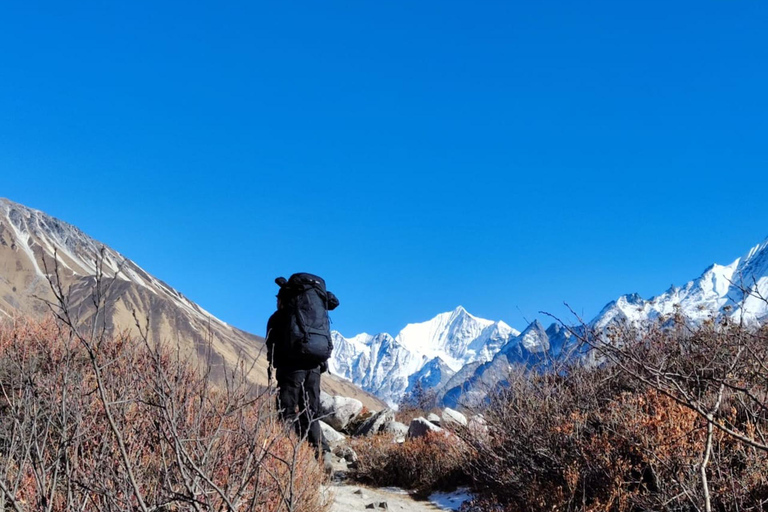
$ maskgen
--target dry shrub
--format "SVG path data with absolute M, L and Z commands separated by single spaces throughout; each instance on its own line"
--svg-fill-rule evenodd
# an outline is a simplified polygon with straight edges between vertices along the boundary
M 311 449 L 290 435 L 277 418 L 270 392 L 255 396 L 242 367 L 229 373 L 225 386 L 213 387 L 206 377 L 177 352 L 161 347 L 154 347 L 126 335 L 94 339 L 91 354 L 69 328 L 51 319 L 42 322 L 20 321 L 0 325 L 0 506 L 4 510 L 190 510 L 319 511 L 325 509 L 317 490 L 324 477 Z
M 456 437 L 442 433 L 429 432 L 425 437 L 409 439 L 402 443 L 393 443 L 391 435 L 383 434 L 352 440 L 352 446 L 359 456 L 359 462 L 352 476 L 359 481 L 380 486 L 395 486 L 416 491 L 419 494 L 428 494 L 433 491 L 451 489 L 466 482 L 467 478 L 462 468 L 462 461 L 467 454 L 467 446 Z
M 410 425 L 412 420 L 420 417 L 425 419 L 431 413 L 435 413 L 439 414 L 440 410 L 435 408 L 427 407 L 424 408 L 410 405 L 403 405 L 401 404 L 397 411 L 397 420 L 407 426 Z
M 437 392 L 433 389 L 428 389 L 423 386 L 420 380 L 417 382 L 413 389 L 406 394 L 399 403 L 398 418 L 407 425 L 412 420 L 418 417 L 427 417 L 430 412 L 436 412 L 437 400 Z
M 465 459 L 479 496 L 473 510 L 543 511 L 548 510 L 629 511 L 640 510 L 704 510 L 707 497 L 702 485 L 701 468 L 707 437 L 707 421 L 695 407 L 714 409 L 714 420 L 741 433 L 748 439 L 764 440 L 767 426 L 765 392 L 768 381 L 765 365 L 768 340 L 765 331 L 753 333 L 704 329 L 682 337 L 679 331 L 654 331 L 635 344 L 626 344 L 622 351 L 633 351 L 631 359 L 609 361 L 599 367 L 587 368 L 574 366 L 547 373 L 519 369 L 512 372 L 506 387 L 493 395 L 484 414 L 488 424 L 488 435 L 480 436 L 465 432 L 463 437 L 473 450 L 473 456 Z M 712 510 L 766 510 L 768 501 L 768 452 L 745 442 L 721 429 L 713 429 L 711 456 L 706 471 Z M 674 381 L 651 380 L 657 374 L 674 376 Z M 716 394 L 724 388 L 722 405 L 717 409 Z M 631 369 L 628 362 L 638 362 Z

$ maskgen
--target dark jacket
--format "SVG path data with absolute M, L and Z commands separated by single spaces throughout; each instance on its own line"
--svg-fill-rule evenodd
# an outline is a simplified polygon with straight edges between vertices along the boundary
M 285 366 L 286 360 L 291 355 L 286 353 L 286 349 L 288 345 L 287 337 L 290 319 L 286 310 L 278 310 L 270 316 L 267 325 L 267 334 L 266 338 L 267 358 L 270 365 L 276 368 Z

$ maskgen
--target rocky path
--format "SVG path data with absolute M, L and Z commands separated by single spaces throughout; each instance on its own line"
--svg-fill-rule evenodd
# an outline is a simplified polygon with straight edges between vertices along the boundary
M 482 417 L 476 416 L 469 420 L 460 412 L 447 408 L 443 409 L 442 415 L 433 414 L 412 419 L 409 426 L 395 420 L 396 411 L 388 408 L 377 411 L 364 411 L 362 403 L 358 400 L 342 396 L 333 396 L 321 391 L 320 401 L 321 427 L 324 437 L 330 448 L 325 463 L 331 465 L 332 481 L 324 488 L 325 502 L 331 504 L 330 512 L 355 512 L 368 510 L 407 511 L 418 512 L 457 511 L 465 500 L 469 499 L 468 492 L 438 493 L 423 501 L 416 500 L 404 490 L 393 488 L 374 488 L 358 485 L 347 479 L 349 469 L 358 465 L 358 455 L 350 445 L 349 438 L 360 438 L 373 435 L 390 436 L 391 443 L 405 443 L 407 439 L 421 438 L 431 433 L 446 432 L 448 428 L 465 427 L 469 429 L 479 430 L 483 428 Z
M 331 512 L 361 512 L 366 510 L 385 511 L 431 512 L 457 510 L 466 497 L 463 493 L 439 494 L 432 496 L 429 501 L 419 501 L 415 500 L 403 490 L 392 488 L 379 488 L 375 489 L 363 486 L 344 483 L 334 483 L 326 489 L 330 498 L 334 499 Z

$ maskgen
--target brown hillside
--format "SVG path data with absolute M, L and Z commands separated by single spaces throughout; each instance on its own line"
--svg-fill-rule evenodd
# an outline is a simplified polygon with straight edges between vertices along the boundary
M 102 273 L 101 288 L 106 291 L 106 315 L 98 321 L 110 331 L 128 331 L 138 334 L 134 312 L 143 324 L 148 321 L 150 339 L 174 343 L 186 353 L 193 353 L 216 368 L 223 364 L 232 364 L 240 360 L 256 363 L 250 377 L 257 384 L 267 384 L 264 339 L 231 326 L 213 316 L 172 288 L 115 251 L 91 238 L 74 226 L 5 199 L 0 199 L 0 317 L 12 317 L 19 314 L 39 317 L 50 312 L 44 301 L 54 301 L 49 281 L 58 278 L 67 295 L 67 303 L 79 322 L 93 322 L 93 294 L 96 287 L 96 274 Z M 381 409 L 385 404 L 352 384 L 326 373 L 323 377 L 323 388 L 326 392 L 359 398 L 368 408 Z

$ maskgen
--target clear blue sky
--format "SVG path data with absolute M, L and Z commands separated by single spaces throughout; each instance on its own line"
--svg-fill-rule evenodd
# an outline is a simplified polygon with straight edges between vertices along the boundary
M 462 304 L 475 315 L 504 320 L 520 329 L 542 309 L 560 314 L 565 300 L 588 318 L 621 293 L 637 292 L 647 297 L 695 277 L 712 262 L 730 262 L 768 235 L 768 3 L 761 1 L 385 1 L 342 2 L 5 2 L 0 20 L 0 195 L 63 218 L 119 251 L 229 323 L 260 334 L 273 307 L 276 276 L 303 270 L 322 274 L 343 304 L 332 317 L 341 333 L 392 331 Z

